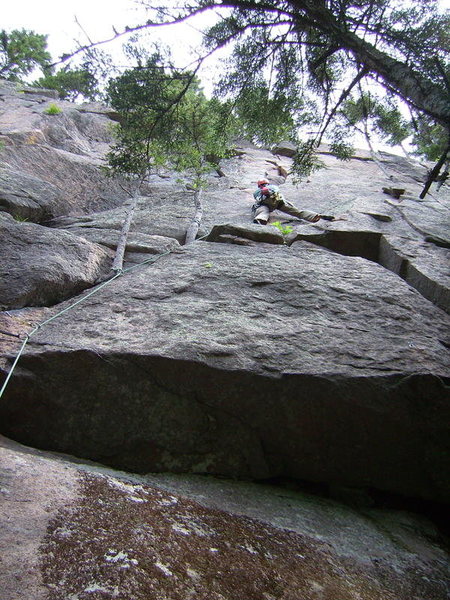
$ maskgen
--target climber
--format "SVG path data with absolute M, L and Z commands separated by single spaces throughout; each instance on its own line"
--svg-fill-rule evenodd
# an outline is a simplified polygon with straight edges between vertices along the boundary
M 255 203 L 252 208 L 254 223 L 265 225 L 268 221 L 270 214 L 273 210 L 279 210 L 292 216 L 314 223 L 321 219 L 332 220 L 335 218 L 327 215 L 322 215 L 306 210 L 299 210 L 291 203 L 285 200 L 283 196 L 280 192 L 278 186 L 269 183 L 268 179 L 262 179 L 257 182 L 258 188 L 254 193 Z

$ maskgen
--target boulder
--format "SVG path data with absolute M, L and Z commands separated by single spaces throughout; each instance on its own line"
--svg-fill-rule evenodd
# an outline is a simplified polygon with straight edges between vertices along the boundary
M 92 286 L 98 277 L 107 273 L 111 265 L 111 253 L 104 248 L 66 232 L 52 230 L 32 223 L 18 222 L 5 213 L 0 213 L 0 241 L 2 260 L 0 267 L 0 305 L 3 310 L 15 309 L 27 306 L 49 306 L 75 295 L 88 287 Z
M 444 502 L 449 500 L 448 472 L 450 408 L 447 350 L 449 318 L 393 273 L 360 257 L 342 256 L 304 241 L 287 246 L 266 244 L 250 247 L 199 242 L 179 253 L 163 257 L 151 266 L 139 268 L 112 282 L 73 311 L 69 311 L 37 332 L 21 359 L 21 367 L 5 393 L 0 409 L 3 433 L 25 443 L 82 456 L 133 471 L 186 471 L 252 478 L 283 477 L 372 488 Z
M 55 186 L 37 177 L 9 168 L 0 168 L 0 211 L 4 211 L 19 219 L 35 222 L 42 222 L 50 219 L 61 210 L 62 203 L 60 190 Z
M 372 507 L 356 508 L 309 494 L 277 487 L 185 476 L 138 477 L 38 452 L 0 437 L 0 456 L 2 487 L 0 491 L 0 584 L 5 600 L 65 600 L 69 598 L 132 598 L 138 600 L 160 597 L 169 599 L 206 598 L 213 600 L 259 599 L 314 600 L 319 597 L 334 599 L 410 600 L 414 598 L 447 599 L 449 590 L 448 555 L 442 547 L 442 539 L 434 523 L 410 512 Z

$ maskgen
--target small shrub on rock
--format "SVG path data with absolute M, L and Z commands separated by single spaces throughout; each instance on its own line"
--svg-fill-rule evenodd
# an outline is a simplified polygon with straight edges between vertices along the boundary
M 62 111 L 62 109 L 55 104 L 53 103 L 51 103 L 48 108 L 43 112 L 48 115 L 53 115 L 60 114 Z

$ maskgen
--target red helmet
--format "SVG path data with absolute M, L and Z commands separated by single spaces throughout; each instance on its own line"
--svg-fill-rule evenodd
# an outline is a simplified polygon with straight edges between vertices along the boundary
M 268 183 L 270 182 L 266 179 L 262 179 L 257 182 L 258 187 L 262 185 L 270 184 Z

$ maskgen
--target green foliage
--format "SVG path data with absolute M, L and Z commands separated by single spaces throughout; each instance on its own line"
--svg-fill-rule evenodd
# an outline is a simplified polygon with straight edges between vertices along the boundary
M 60 107 L 53 103 L 51 103 L 48 108 L 44 110 L 44 113 L 48 115 L 56 115 L 61 113 L 62 111 L 62 109 Z
M 378 108 L 378 113 L 376 114 L 374 126 L 375 130 L 386 140 L 388 144 L 393 146 L 401 143 L 408 138 L 411 134 L 412 127 L 401 114 L 400 110 L 396 106 L 392 107 L 380 105 Z
M 415 154 L 421 156 L 430 161 L 437 161 L 444 152 L 448 144 L 449 137 L 447 131 L 444 127 L 425 115 L 419 115 L 410 122 L 406 120 L 398 108 L 392 103 L 392 98 L 388 96 L 381 98 L 369 93 L 362 93 L 359 97 L 350 99 L 344 104 L 340 113 L 350 125 L 356 127 L 364 123 L 390 145 L 400 144 L 412 136 L 412 142 L 415 147 Z
M 291 170 L 294 175 L 293 182 L 298 184 L 302 178 L 307 177 L 317 170 L 323 168 L 324 164 L 318 157 L 316 153 L 317 147 L 314 140 L 309 140 L 300 142 L 297 147 L 297 151 L 293 159 L 293 162 Z
M 283 225 L 280 221 L 276 221 L 271 224 L 276 227 L 282 234 L 284 236 L 286 236 L 293 232 L 293 227 L 288 225 Z
M 35 33 L 36 32 L 23 29 L 21 30 L 14 30 L 8 33 L 4 30 L 0 30 L 0 77 L 11 80 L 20 81 L 21 77 L 28 75 L 37 67 L 44 69 L 50 65 L 51 57 L 47 50 L 47 36 Z
M 418 124 L 413 140 L 421 154 L 436 157 L 435 142 L 424 143 L 429 134 L 450 129 L 450 12 L 439 11 L 437 0 L 418 0 L 413 3 L 403 0 L 350 0 L 306 2 L 283 0 L 248 1 L 243 4 L 238 1 L 226 3 L 231 9 L 206 33 L 205 44 L 209 51 L 232 43 L 232 57 L 226 65 L 218 89 L 219 95 L 235 98 L 236 112 L 254 142 L 267 144 L 275 135 L 296 141 L 299 127 L 317 125 L 315 132 L 300 145 L 293 170 L 299 175 L 307 174 L 316 167 L 313 154 L 327 129 L 332 149 L 341 158 L 349 158 L 352 132 L 361 126 L 380 135 L 386 143 L 394 145 L 410 138 L 419 115 L 441 125 L 432 132 L 432 125 Z M 185 10 L 190 12 L 214 4 L 206 0 L 189 3 Z M 372 98 L 368 104 L 368 84 L 374 87 L 374 79 L 378 85 L 378 99 Z M 404 108 L 404 100 L 412 113 L 410 121 Z M 342 134 L 345 127 L 349 135 Z
M 299 128 L 315 122 L 315 108 L 311 100 L 304 96 L 296 74 L 299 56 L 294 46 L 279 47 L 275 52 L 271 47 L 266 30 L 261 30 L 256 27 L 241 41 L 237 43 L 231 58 L 216 90 L 218 97 L 226 98 L 233 97 L 233 110 L 240 124 L 244 137 L 257 144 L 270 145 L 284 139 L 296 142 Z M 239 29 L 239 22 L 244 28 L 244 21 L 231 18 L 222 21 L 211 30 L 212 36 L 225 39 Z
M 341 160 L 346 161 L 350 160 L 354 154 L 354 148 L 352 144 L 346 141 L 345 133 L 335 129 L 333 138 L 330 144 L 330 149 L 331 153 Z
M 449 132 L 440 125 L 425 116 L 422 116 L 414 122 L 415 128 L 413 135 L 413 140 L 416 147 L 415 154 L 422 156 L 431 161 L 438 161 L 441 156 L 449 144 Z
M 279 97 L 271 97 L 268 87 L 263 83 L 256 87 L 248 87 L 240 93 L 235 103 L 235 113 L 241 124 L 244 137 L 250 141 L 268 146 L 282 139 L 295 139 L 296 123 L 286 105 L 285 99 Z
M 191 189 L 198 190 L 204 187 L 206 174 L 216 165 L 217 161 L 230 153 L 230 138 L 235 131 L 229 105 L 215 99 L 209 100 L 204 96 L 198 81 L 193 74 L 163 67 L 163 57 L 159 51 L 150 56 L 145 56 L 137 67 L 129 69 L 109 83 L 108 95 L 111 105 L 121 113 L 122 118 L 116 143 L 107 156 L 111 174 L 142 177 L 150 170 L 169 165 L 176 170 L 188 173 L 191 179 Z
M 96 99 L 99 93 L 96 78 L 86 66 L 78 69 L 71 69 L 67 67 L 62 69 L 55 74 L 48 73 L 43 77 L 34 82 L 33 85 L 45 88 L 57 90 L 60 98 L 65 100 L 74 101 L 80 98 L 92 100 Z
M 391 97 L 387 96 L 380 98 L 371 93 L 366 92 L 362 92 L 356 97 L 352 97 L 343 104 L 342 109 L 340 113 L 351 126 L 355 127 L 366 124 L 369 128 L 373 130 L 390 145 L 396 145 L 401 143 L 412 134 L 412 127 L 402 115 L 399 109 L 393 102 Z

